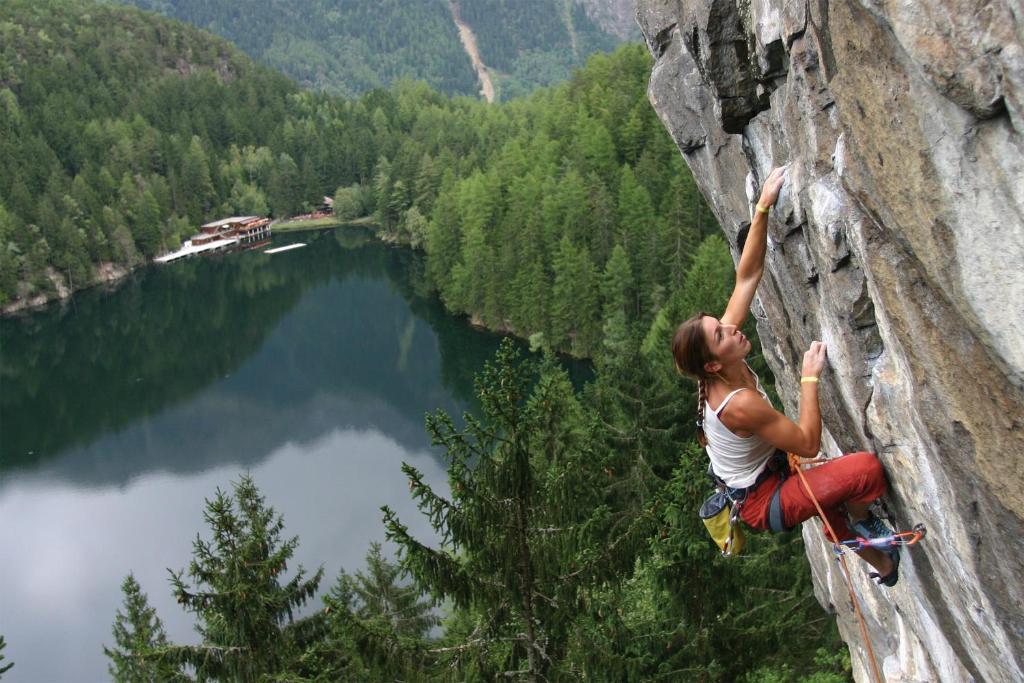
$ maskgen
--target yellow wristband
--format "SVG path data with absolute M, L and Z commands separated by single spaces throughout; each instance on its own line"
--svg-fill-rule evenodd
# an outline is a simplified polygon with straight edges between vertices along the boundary
M 756 206 L 756 211 L 761 213 L 768 214 L 770 209 L 768 208 L 770 207 L 765 207 L 758 203 Z
M 800 380 L 801 383 L 819 383 L 819 378 L 814 376 L 803 376 Z

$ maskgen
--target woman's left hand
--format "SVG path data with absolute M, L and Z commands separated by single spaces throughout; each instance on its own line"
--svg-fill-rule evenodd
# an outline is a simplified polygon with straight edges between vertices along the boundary
M 788 166 L 783 166 L 773 169 L 764 183 L 758 204 L 766 208 L 773 206 L 777 200 L 783 184 L 785 180 L 785 174 Z

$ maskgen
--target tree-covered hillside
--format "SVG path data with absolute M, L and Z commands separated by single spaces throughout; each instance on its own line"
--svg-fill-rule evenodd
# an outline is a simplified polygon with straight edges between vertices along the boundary
M 348 96 L 389 85 L 402 78 L 422 80 L 440 92 L 451 95 L 476 95 L 480 86 L 454 24 L 450 0 L 296 0 L 292 2 L 251 1 L 242 4 L 225 0 L 120 0 L 197 25 L 231 40 L 253 57 L 291 76 L 302 86 Z M 475 34 L 484 63 L 494 71 L 501 99 L 505 100 L 543 85 L 563 80 L 593 52 L 611 50 L 620 40 L 604 31 L 588 17 L 582 6 L 571 0 L 462 0 L 456 9 Z
M 188 26 L 130 9 L 73 0 L 11 0 L 0 7 L 0 303 L 62 284 L 75 288 L 93 280 L 98 263 L 133 265 L 193 232 L 198 223 L 215 211 L 291 212 L 300 172 L 281 133 L 296 86 L 268 68 L 258 66 L 226 42 Z
M 376 211 L 386 229 L 428 248 L 438 287 L 452 308 L 525 335 L 545 333 L 547 345 L 585 355 L 595 352 L 612 298 L 630 297 L 624 319 L 649 318 L 700 236 L 701 204 L 687 173 L 647 105 L 643 94 L 648 58 L 638 46 L 595 60 L 569 84 L 498 108 L 468 99 L 448 100 L 421 84 L 406 83 L 350 101 L 299 91 L 286 79 L 249 61 L 226 43 L 187 26 L 133 9 L 73 0 L 38 2 L 11 0 L 0 11 L 3 51 L 0 55 L 0 123 L 5 133 L 0 144 L 0 304 L 63 286 L 73 289 L 93 282 L 104 263 L 131 267 L 192 234 L 201 222 L 232 213 L 290 215 L 343 186 L 356 213 Z M 608 277 L 630 280 L 571 306 L 577 288 L 606 270 L 617 244 L 620 248 Z M 488 270 L 498 275 L 487 283 L 476 281 Z M 507 249 L 529 242 L 529 253 Z M 630 232 L 648 234 L 648 240 L 630 239 Z
M 224 42 L 185 25 L 132 9 L 71 0 L 36 3 L 14 0 L 1 9 L 3 40 L 0 124 L 5 129 L 0 160 L 0 303 L 65 286 L 73 289 L 92 282 L 103 263 L 133 266 L 193 233 L 200 222 L 230 214 L 291 214 L 334 192 L 339 212 L 354 217 L 374 211 L 385 233 L 427 249 L 431 280 L 452 310 L 579 355 L 594 355 L 608 336 L 621 336 L 634 321 L 649 322 L 684 275 L 696 246 L 712 226 L 691 178 L 647 103 L 644 91 L 650 59 L 640 46 L 624 47 L 611 56 L 597 55 L 568 83 L 498 107 L 465 98 L 447 99 L 420 83 L 405 82 L 352 101 L 297 90 L 288 80 L 254 64 Z
M 297 0 L 293 2 L 252 1 L 241 3 L 224 0 L 123 0 L 140 7 L 182 20 L 228 38 L 251 56 L 295 79 L 301 86 L 351 96 L 388 85 L 401 78 L 421 79 L 444 93 L 474 95 L 479 88 L 473 68 L 461 44 L 446 1 L 436 0 Z
M 465 101 L 442 108 L 422 109 L 397 138 L 398 146 L 378 162 L 372 188 L 341 188 L 336 197 L 337 211 L 345 212 L 362 195 L 369 195 L 383 231 L 427 250 L 429 276 L 451 310 L 469 315 L 489 327 L 510 331 L 546 346 L 584 356 L 595 356 L 609 338 L 621 338 L 634 322 L 648 324 L 682 282 L 699 244 L 715 227 L 690 174 L 647 101 L 645 87 L 651 59 L 640 45 L 629 45 L 608 56 L 596 55 L 567 83 L 497 107 Z

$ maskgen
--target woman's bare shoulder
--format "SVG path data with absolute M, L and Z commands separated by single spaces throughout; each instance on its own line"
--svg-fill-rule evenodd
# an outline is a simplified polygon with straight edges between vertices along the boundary
M 744 388 L 743 392 L 739 391 L 728 403 L 720 416 L 728 428 L 751 431 L 761 424 L 775 417 L 777 412 L 772 406 L 756 389 Z

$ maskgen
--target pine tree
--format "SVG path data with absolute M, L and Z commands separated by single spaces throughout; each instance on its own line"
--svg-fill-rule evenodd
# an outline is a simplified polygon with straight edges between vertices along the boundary
M 178 195 L 182 203 L 178 207 L 180 212 L 188 215 L 194 224 L 202 223 L 207 211 L 211 208 L 214 197 L 214 187 L 211 177 L 209 159 L 201 139 L 197 136 L 193 136 L 182 162 Z
M 590 452 L 584 415 L 565 374 L 549 359 L 531 391 L 534 368 L 520 359 L 514 345 L 507 339 L 476 382 L 483 413 L 482 420 L 467 414 L 465 430 L 460 431 L 444 412 L 428 417 L 428 432 L 447 452 L 452 490 L 450 500 L 433 491 L 414 467 L 402 465 L 419 506 L 442 538 L 443 548 L 434 550 L 415 540 L 390 508 L 383 508 L 388 537 L 399 544 L 401 565 L 436 598 L 450 600 L 457 609 L 471 609 L 473 625 L 464 641 L 442 649 L 454 667 L 485 667 L 485 677 L 512 676 L 531 681 L 546 680 L 561 664 L 574 617 L 579 588 L 598 574 L 607 547 L 615 542 L 604 522 L 604 511 L 600 504 L 600 465 Z
M 408 211 L 405 216 L 404 221 L 405 231 L 411 247 L 415 249 L 421 249 L 426 239 L 428 224 L 427 220 L 420 211 L 418 207 L 414 205 Z
M 212 540 L 206 541 L 197 536 L 188 574 L 194 585 L 186 583 L 183 571 L 171 572 L 171 582 L 177 601 L 198 618 L 196 628 L 203 641 L 197 646 L 171 645 L 163 650 L 165 660 L 179 666 L 193 666 L 200 677 L 227 680 L 255 681 L 261 677 L 281 677 L 296 668 L 302 655 L 323 633 L 322 614 L 297 619 L 295 612 L 315 594 L 323 573 L 321 567 L 309 579 L 300 565 L 291 580 L 281 581 L 298 543 L 298 538 L 283 539 L 284 520 L 268 506 L 250 476 L 243 476 L 230 495 L 218 490 L 214 498 L 207 501 L 204 517 L 210 526 Z
M 577 301 L 579 272 L 578 263 L 578 251 L 568 236 L 563 236 L 552 264 L 555 276 L 551 299 L 551 312 L 549 341 L 555 349 L 570 345 L 571 339 L 575 332 L 576 314 L 575 309 Z
M 270 186 L 268 190 L 268 196 L 272 213 L 277 217 L 292 215 L 299 211 L 303 198 L 301 194 L 301 180 L 298 167 L 293 158 L 288 153 L 281 153 L 278 158 L 270 176 Z
M 616 245 L 605 265 L 601 283 L 601 292 L 604 305 L 604 315 L 605 321 L 618 312 L 622 313 L 625 321 L 634 318 L 637 313 L 634 300 L 631 294 L 632 290 L 635 286 L 633 282 L 632 271 L 625 249 L 620 245 Z
M 431 602 L 422 599 L 423 595 L 414 585 L 400 585 L 399 580 L 402 572 L 399 566 L 390 562 L 384 557 L 379 543 L 373 543 L 366 555 L 366 570 L 349 575 L 342 572 L 338 582 L 350 589 L 354 599 L 356 615 L 361 619 L 378 623 L 399 637 L 424 638 L 432 627 L 438 624 L 439 620 L 432 612 Z
M 351 575 L 343 571 L 324 599 L 328 631 L 326 639 L 318 648 L 331 669 L 320 669 L 320 675 L 331 674 L 325 680 L 423 680 L 434 659 L 427 650 L 429 631 L 441 621 L 433 612 L 433 605 L 415 585 L 399 583 L 403 572 L 398 566 L 383 557 L 380 544 L 373 543 L 366 556 L 366 569 Z
M 104 646 L 103 652 L 111 661 L 108 670 L 112 679 L 118 683 L 147 683 L 157 681 L 187 680 L 177 668 L 159 659 L 159 650 L 167 646 L 168 642 L 162 623 L 133 575 L 129 573 L 122 583 L 121 589 L 124 596 L 123 609 L 117 611 L 113 628 L 115 647 L 111 649 Z
M 656 272 L 656 254 L 653 242 L 656 238 L 654 229 L 656 222 L 651 198 L 645 188 L 638 183 L 632 169 L 625 165 L 622 169 L 618 200 L 619 222 L 618 236 L 629 257 L 631 269 L 635 280 L 635 290 L 636 310 L 641 314 L 649 307 L 651 293 L 657 281 Z
M 2 664 L 5 657 L 2 652 L 6 647 L 6 643 L 4 637 L 0 634 L 0 677 L 14 666 L 14 662 L 9 662 L 6 664 Z
M 390 161 L 382 155 L 378 160 L 373 181 L 373 187 L 374 207 L 376 211 L 376 221 L 387 229 L 391 228 L 388 220 L 390 207 L 389 203 L 392 193 L 392 170 Z
M 443 186 L 436 202 L 432 218 L 428 226 L 425 247 L 428 259 L 427 268 L 431 280 L 444 296 L 451 287 L 453 271 L 461 258 L 461 218 L 453 185 L 454 179 L 447 183 Z
M 477 222 L 473 222 L 464 227 L 460 262 L 453 269 L 451 276 L 452 285 L 446 299 L 452 309 L 472 315 L 480 315 L 484 308 L 487 283 L 493 271 L 493 250 L 487 243 L 484 227 Z
M 420 207 L 428 215 L 432 209 L 439 190 L 442 177 L 441 169 L 433 157 L 426 153 L 422 157 L 418 168 L 414 186 L 414 204 Z
M 139 204 L 135 212 L 135 220 L 133 226 L 133 233 L 137 246 L 144 256 L 151 257 L 158 253 L 162 245 L 162 237 L 161 222 L 159 207 L 152 193 L 147 189 L 140 195 Z

